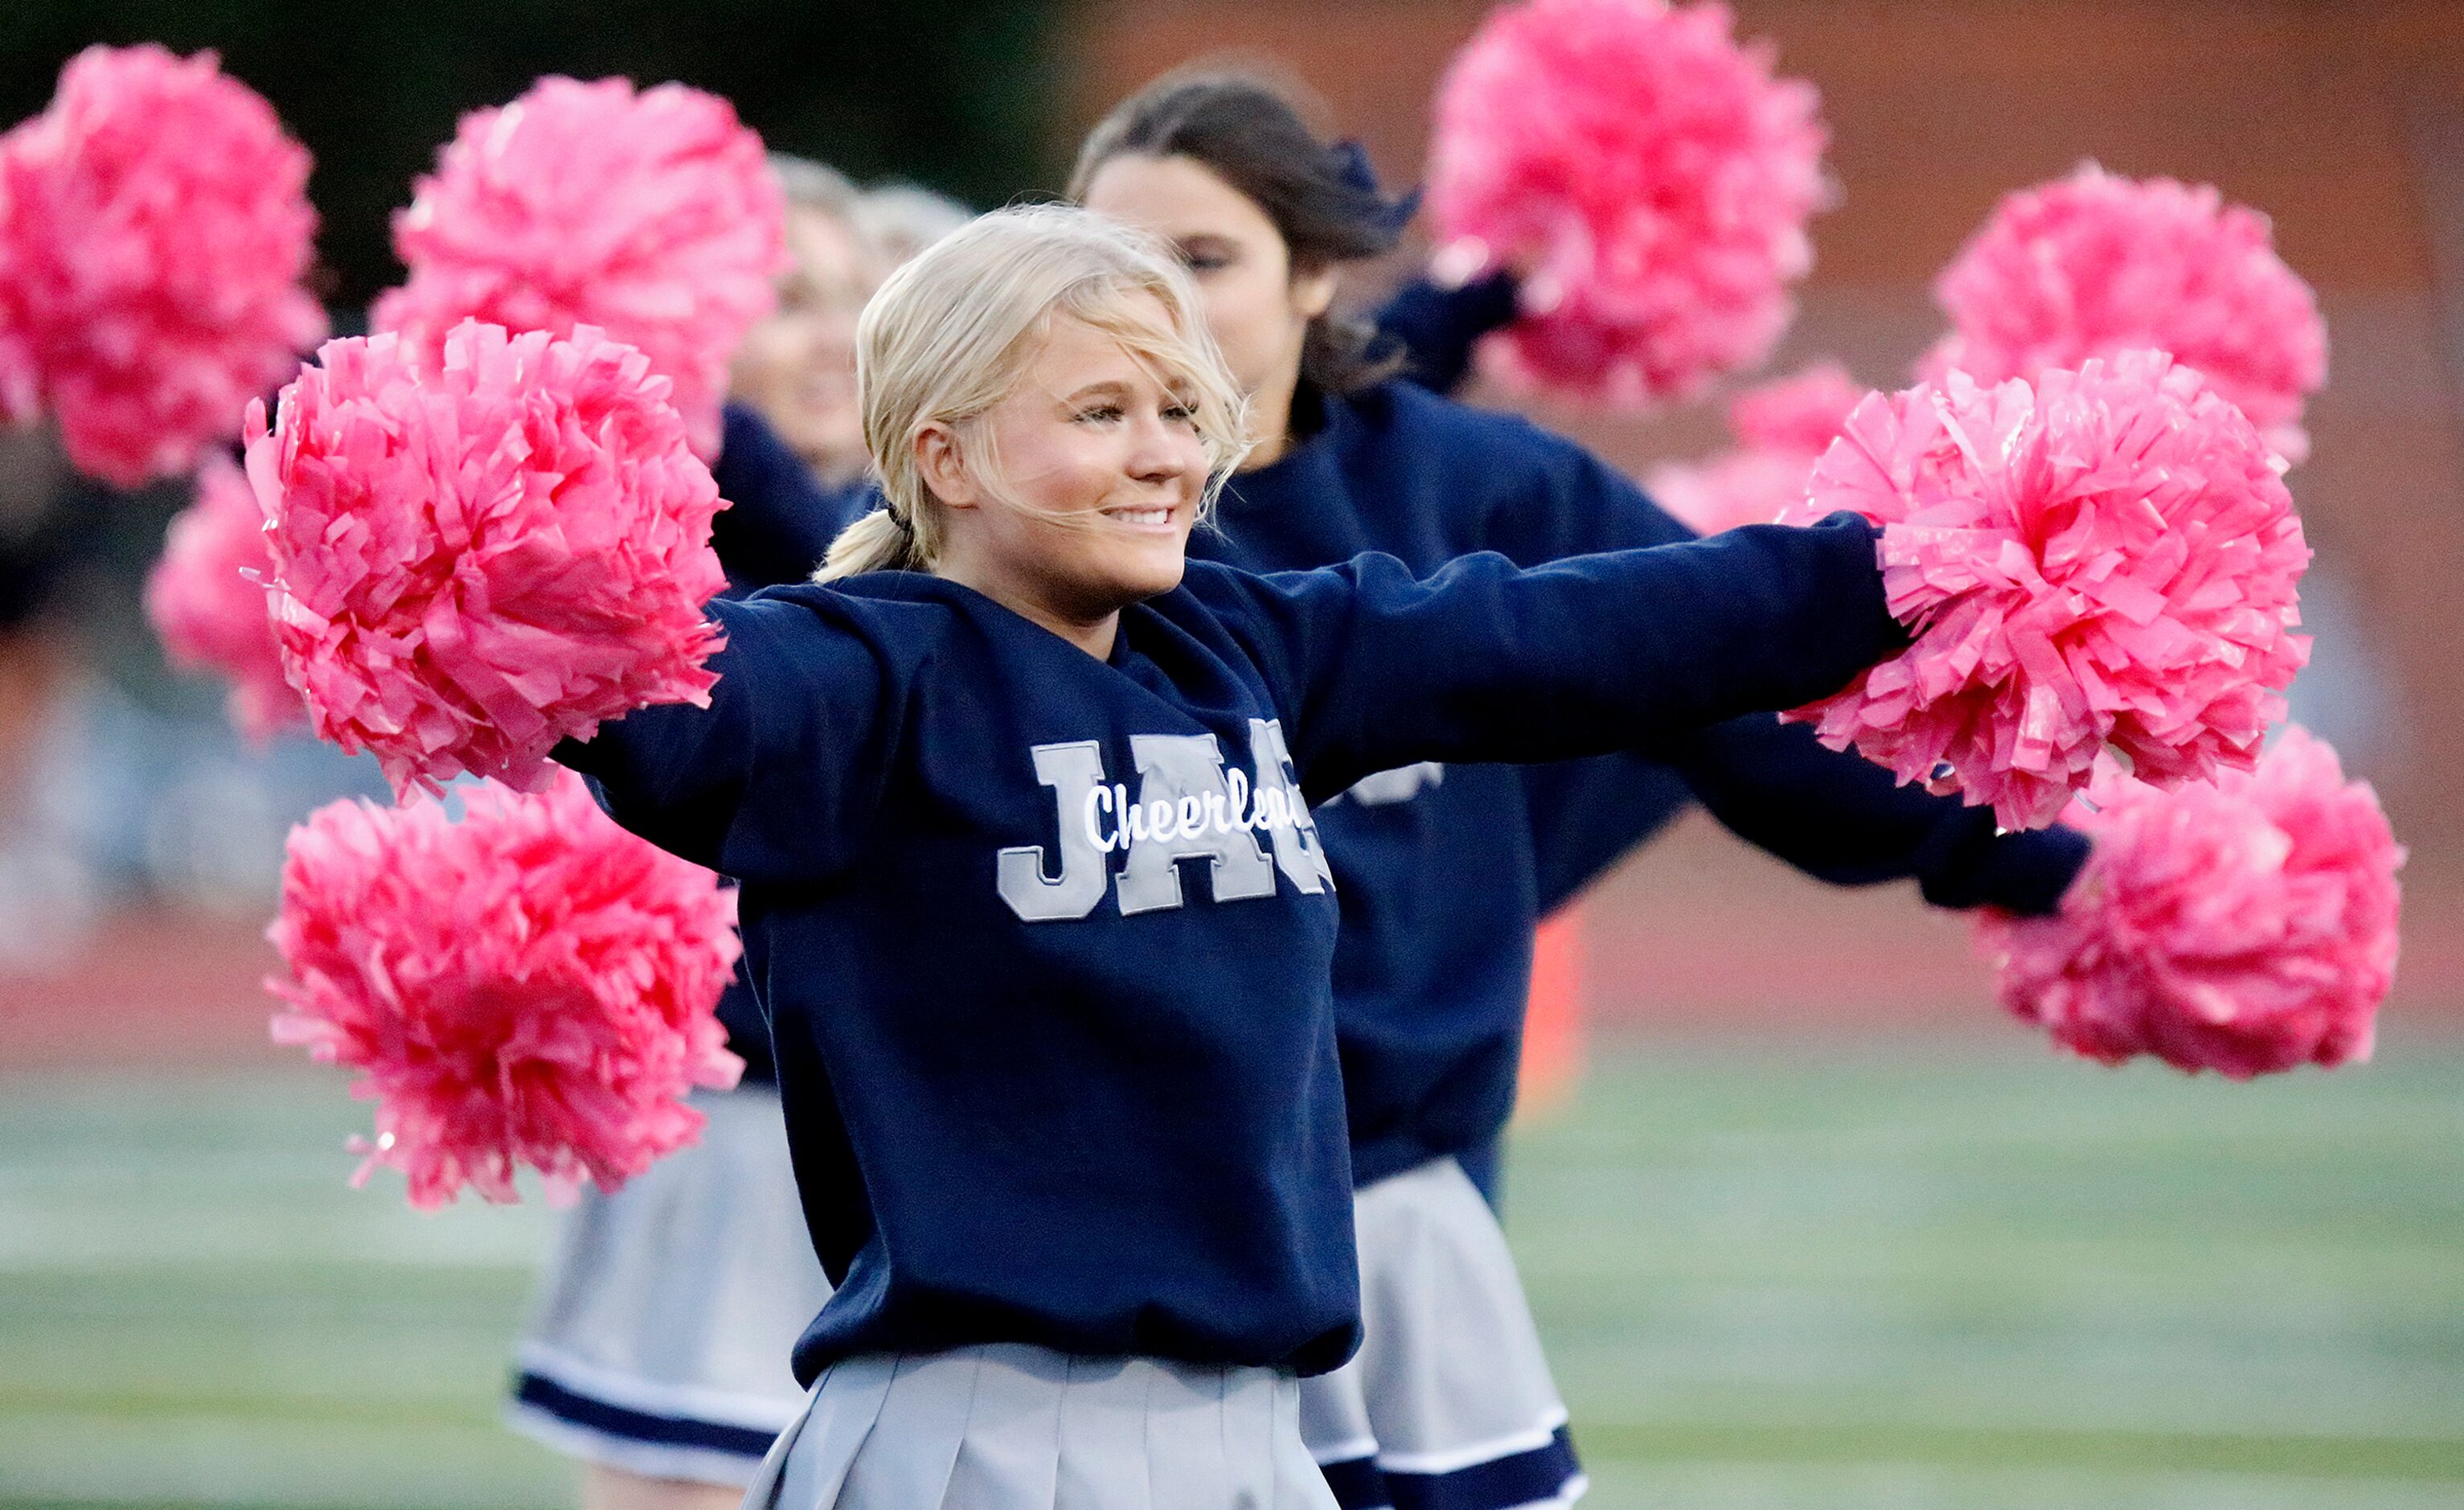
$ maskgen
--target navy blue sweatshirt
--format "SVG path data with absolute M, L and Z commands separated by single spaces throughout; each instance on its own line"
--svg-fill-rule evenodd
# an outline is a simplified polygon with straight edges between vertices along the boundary
M 1805 781 L 1768 768 L 1776 747 L 1757 743 L 1735 753 L 1757 758 L 1732 769 L 1701 763 L 1692 771 L 1699 791 L 1675 770 L 1646 759 L 1623 757 L 1526 771 L 1543 911 L 1559 906 L 1699 797 L 1734 832 L 1827 882 L 1852 886 L 1916 876 L 1928 901 L 1952 908 L 1992 903 L 2023 912 L 2048 911 L 2086 853 L 2085 839 L 2072 833 L 1998 844 L 1979 813 L 1961 823 L 1941 823 L 1949 804 L 1890 793 L 1874 769 L 1832 759 L 1822 780 Z M 1399 376 L 1440 394 L 1450 394 L 1467 376 L 1478 341 L 1515 319 L 1520 282 L 1510 270 L 1498 270 L 1459 287 L 1441 287 L 1424 277 L 1398 286 L 1376 315 L 1377 331 L 1402 355 Z M 1600 532 L 1577 548 L 1610 547 L 1692 536 L 1692 531 L 1620 485 Z M 1789 763 L 1804 758 L 1808 736 L 1798 736 Z
M 1824 750 L 1808 728 L 1759 716 L 1656 739 L 1644 752 L 1551 766 L 1445 766 L 1384 772 L 1318 811 L 1344 907 L 1333 980 L 1355 1177 L 1362 1184 L 1493 1141 L 1510 1114 L 1537 921 L 1696 798 L 1740 834 L 1823 879 L 1851 884 L 1915 876 L 1936 902 L 2042 911 L 2054 906 L 2085 855 L 2085 840 L 2066 832 L 1996 837 L 1991 812 L 1903 787 L 1862 757 Z M 1294 411 L 1309 437 L 1272 464 L 1233 477 L 1214 527 L 1193 537 L 1192 552 L 1257 571 L 1302 569 L 1377 550 L 1424 574 L 1470 551 L 1493 550 L 1522 565 L 1693 538 L 1624 477 L 1573 444 L 1516 418 L 1457 405 L 1400 381 L 1344 398 L 1303 391 Z
M 1453 392 L 1468 376 L 1479 339 L 1511 322 L 1518 312 L 1519 281 L 1510 271 L 1499 270 L 1459 287 L 1443 288 L 1425 278 L 1408 281 L 1396 290 L 1375 314 L 1375 328 L 1388 346 L 1402 361 L 1398 375 L 1441 395 Z
M 714 518 L 712 544 L 728 578 L 730 595 L 742 596 L 765 587 L 803 582 L 817 568 L 839 531 L 872 506 L 876 499 L 868 480 L 827 488 L 751 407 L 731 401 L 725 408 L 721 454 L 711 472 L 729 506 Z
M 807 466 L 750 406 L 731 401 L 725 408 L 721 455 L 711 472 L 729 506 L 714 519 L 712 544 L 729 582 L 728 596 L 740 597 L 766 587 L 804 582 L 823 560 L 838 532 L 875 503 L 869 481 L 833 489 L 823 485 Z M 775 1079 L 767 1026 L 741 973 L 724 991 L 715 1012 L 728 1033 L 728 1047 L 745 1061 L 744 1080 L 758 1084 Z
M 1014 1340 L 1074 1353 L 1328 1370 L 1356 1344 L 1358 1301 L 1347 1140 L 1331 990 L 1337 897 L 1309 808 L 1375 772 L 1418 762 L 1551 761 L 1634 747 L 1688 727 L 1823 696 L 1903 641 L 1883 606 L 1870 525 L 1845 515 L 1814 529 L 1757 528 L 1682 547 L 1590 557 L 1523 573 L 1494 554 L 1459 560 L 1424 581 L 1389 557 L 1266 578 L 1194 562 L 1180 588 L 1123 611 L 1115 651 L 1101 661 L 960 585 L 905 572 L 776 589 L 710 608 L 726 637 L 712 705 L 646 708 L 559 750 L 634 833 L 739 880 L 748 965 L 770 1020 L 789 1141 L 816 1252 L 838 1289 L 795 1350 L 803 1381 L 842 1356 Z

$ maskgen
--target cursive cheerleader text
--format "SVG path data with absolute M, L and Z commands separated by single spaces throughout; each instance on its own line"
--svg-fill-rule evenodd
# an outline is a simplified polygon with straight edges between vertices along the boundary
M 1124 916 L 1183 906 L 1182 860 L 1206 860 L 1214 902 L 1271 897 L 1278 872 L 1303 894 L 1322 894 L 1332 882 L 1316 830 L 1291 772 L 1289 753 L 1277 721 L 1249 720 L 1253 776 L 1226 763 L 1215 735 L 1133 735 L 1129 742 L 1139 778 L 1134 795 L 1127 783 L 1109 783 L 1097 741 L 1035 745 L 1031 752 L 1038 782 L 1053 790 L 1058 821 L 1059 873 L 1041 845 L 1005 848 L 998 855 L 997 882 L 1002 899 L 1020 918 L 1031 922 L 1074 920 L 1089 915 L 1111 888 Z M 1116 872 L 1108 856 L 1125 855 Z

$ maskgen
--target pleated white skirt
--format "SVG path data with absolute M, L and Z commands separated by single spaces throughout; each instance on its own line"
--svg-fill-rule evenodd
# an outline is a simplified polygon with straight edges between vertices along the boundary
M 1356 1232 L 1362 1281 L 1363 1342 L 1359 1353 L 1341 1369 L 1300 1382 L 1303 1433 L 1344 1510 L 1441 1507 L 1446 1510 L 1521 1510 L 1571 1505 L 1587 1488 L 1567 1430 L 1567 1412 L 1554 1386 L 1516 1270 L 1495 1215 L 1453 1158 L 1441 1158 L 1355 1191 Z
M 612 1196 L 588 1190 L 568 1215 L 520 1346 L 509 1419 L 516 1429 L 571 1456 L 638 1474 L 741 1488 L 751 1480 L 770 1444 L 804 1405 L 788 1362 L 795 1341 L 831 1293 L 805 1233 L 776 1088 L 752 1086 L 692 1097 L 709 1120 L 699 1142 L 661 1161 Z
M 1297 1381 L 1265 1368 L 1219 1368 L 1145 1359 L 1081 1359 L 1024 1344 L 1002 1343 L 928 1355 L 863 1356 L 841 1361 L 816 1381 L 802 1417 L 781 1435 L 747 1494 L 746 1510 L 1332 1510 L 1336 1503 L 1299 1433 Z

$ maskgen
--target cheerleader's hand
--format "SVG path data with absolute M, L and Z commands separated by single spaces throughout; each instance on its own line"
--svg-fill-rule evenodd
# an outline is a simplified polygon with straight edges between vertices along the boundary
M 747 332 L 776 307 L 778 280 L 790 268 L 783 193 L 759 137 L 722 98 L 672 82 L 639 91 L 623 78 L 587 81 L 551 75 L 506 106 L 471 112 L 393 224 L 395 249 L 410 275 L 371 308 L 372 328 L 400 333 L 424 360 L 433 360 L 446 337 L 468 319 L 562 337 L 584 325 L 644 352 L 654 373 L 674 385 L 671 398 L 704 460 L 716 458 L 731 365 Z
M 2345 781 L 2333 748 L 2297 727 L 2287 729 L 2250 773 L 2227 772 L 2214 783 L 2165 792 L 2113 773 L 2098 783 L 2072 820 L 2093 836 L 2095 848 L 2054 916 L 1979 915 L 1979 949 L 1995 963 L 1998 999 L 2015 1015 L 2043 1027 L 2062 1048 L 2109 1064 L 2149 1054 L 2186 1071 L 2212 1070 L 2233 1078 L 2368 1058 L 2376 1010 L 2389 990 L 2398 950 L 2399 869 L 2405 857 L 2368 784 Z
M 1862 674 L 1843 691 L 1788 716 L 1813 721 L 1826 744 L 1856 748 L 1899 775 L 1993 808 L 2005 828 L 2037 828 L 2056 819 L 2108 750 L 2140 779 L 2166 789 L 2255 765 L 2265 731 L 2284 715 L 2283 690 L 2307 659 L 2309 639 L 2298 633 L 2298 583 L 2311 556 L 2280 474 L 2285 464 L 2249 421 L 2192 370 L 2143 350 L 1984 389 L 1955 370 L 1943 383 L 1865 398 L 1814 469 L 1798 522 L 1849 509 L 1882 526 L 1878 550 L 1891 611 L 1915 635 L 1909 649 Z
M 1955 367 L 1987 385 L 2137 347 L 2160 348 L 2198 370 L 2294 465 L 2304 459 L 2310 444 L 2301 423 L 2306 397 L 2324 384 L 2328 337 L 2312 289 L 2277 255 L 2267 216 L 2246 206 L 2226 202 L 2214 187 L 2112 175 L 2089 162 L 2069 177 L 2008 195 L 1937 279 L 1934 293 L 1952 327 L 1920 363 L 1919 378 L 1935 381 Z
M 1807 223 L 1830 200 L 1816 90 L 1805 81 L 1773 77 L 1769 45 L 1737 43 L 1725 7 L 1647 0 L 1530 0 L 1496 11 L 1450 65 L 1437 99 L 1427 198 L 1441 250 L 1434 275 L 1463 281 L 1504 267 L 1519 275 L 1521 316 L 1491 344 L 1504 379 L 1622 409 L 1644 409 L 1692 394 L 1720 374 L 1750 369 L 1765 359 L 1794 313 L 1791 288 L 1813 265 Z
M 601 722 L 649 703 L 708 702 L 718 633 L 700 610 L 726 583 L 709 538 L 719 494 L 644 355 L 583 326 L 563 340 L 468 322 L 447 337 L 433 368 L 390 335 L 332 341 L 283 392 L 271 426 L 260 402 L 248 412 L 248 475 L 265 515 L 284 675 L 304 695 L 315 732 L 350 751 L 373 750 L 399 795 L 469 771 L 535 791 L 548 779 L 547 753 L 562 738 L 587 738 Z
M 267 985 L 286 1005 L 273 1021 L 273 1037 L 365 1076 L 354 1093 L 375 1101 L 375 1140 L 353 1144 L 366 1156 L 354 1184 L 385 1165 L 403 1170 L 414 1208 L 448 1205 L 466 1184 L 493 1202 L 516 1200 L 515 1171 L 525 1165 L 544 1174 L 551 1200 L 569 1199 L 585 1178 L 609 1192 L 697 1136 L 704 1118 L 683 1099 L 693 1086 L 732 1087 L 743 1069 L 714 1011 L 738 955 L 735 894 L 707 870 L 663 853 L 602 814 L 581 778 L 565 772 L 540 796 L 489 786 L 471 788 L 460 822 L 426 796 L 390 809 L 349 798 L 324 807 L 290 834 L 279 914 L 269 934 L 284 966 Z
M 122 489 L 192 471 L 207 451 L 229 443 L 244 405 L 277 385 L 328 330 L 323 309 L 308 289 L 318 218 L 305 194 L 311 161 L 264 98 L 224 73 L 211 51 L 182 57 L 153 44 L 85 49 L 67 64 L 47 110 L 0 136 L 0 424 L 53 418 L 69 460 L 81 471 Z

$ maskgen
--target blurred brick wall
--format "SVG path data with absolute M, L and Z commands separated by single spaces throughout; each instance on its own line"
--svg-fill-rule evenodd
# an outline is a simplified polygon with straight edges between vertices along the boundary
M 2208 181 L 2274 215 L 2281 254 L 2319 289 L 2331 326 L 2333 376 L 2311 411 L 2315 458 L 2292 478 L 2313 543 L 2352 606 L 2362 650 L 2388 683 L 2388 714 L 2352 763 L 2378 784 L 2413 855 L 2407 995 L 2448 990 L 2452 901 L 2464 892 L 2464 3 L 2224 3 L 2220 0 L 1742 0 L 1739 32 L 1777 41 L 1782 68 L 1821 87 L 1844 203 L 1816 224 L 1819 263 L 1780 362 L 1833 353 L 1876 384 L 1896 382 L 1938 329 L 1927 283 L 2003 191 L 2058 174 L 2091 155 L 2119 171 Z M 1334 128 L 1362 138 L 1391 181 L 1411 182 L 1425 153 L 1427 106 L 1438 74 L 1487 7 L 1443 0 L 1088 0 L 1056 53 L 1074 68 L 1056 159 L 1111 102 L 1167 67 L 1222 53 L 1273 59 L 1321 97 Z M 1960 930 L 1927 923 L 1902 900 L 1824 898 L 1697 824 L 1612 884 L 1594 905 L 1595 972 L 1612 994 L 1656 991 L 1670 1003 L 1722 994 L 1704 981 L 1678 989 L 1652 969 L 1675 924 L 1707 938 L 1733 921 L 1741 948 L 1772 907 L 1786 905 L 1798 937 L 1872 938 L 1878 971 L 1895 959 L 1946 994 L 1974 996 Z M 1637 423 L 1548 409 L 1543 416 L 1631 466 L 1717 444 L 1716 419 L 1701 408 Z M 1815 988 L 1783 973 L 1748 988 L 1749 969 L 1729 997 Z M 1854 976 L 1834 976 L 1833 996 L 1871 991 Z

